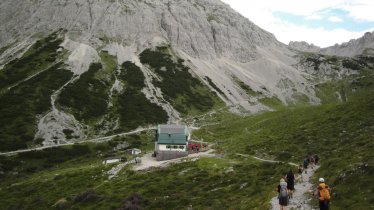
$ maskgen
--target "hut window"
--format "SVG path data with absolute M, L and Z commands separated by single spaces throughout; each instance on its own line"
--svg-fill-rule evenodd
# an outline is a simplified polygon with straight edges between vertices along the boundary
M 169 149 L 172 147 L 169 145 L 167 145 L 166 148 Z
M 179 146 L 179 149 L 184 149 L 184 146 Z
M 174 145 L 173 148 L 174 149 L 178 149 L 178 146 Z

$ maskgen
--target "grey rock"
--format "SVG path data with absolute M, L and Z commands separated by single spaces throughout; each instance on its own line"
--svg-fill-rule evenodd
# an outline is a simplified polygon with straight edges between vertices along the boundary
M 362 37 L 357 39 L 353 39 L 348 42 L 346 42 L 325 48 L 321 48 L 312 44 L 308 44 L 308 43 L 303 41 L 299 42 L 290 42 L 288 46 L 292 49 L 298 50 L 300 51 L 318 53 L 326 55 L 332 55 L 341 56 L 352 57 L 363 54 L 367 54 L 374 55 L 374 32 L 366 32 Z
M 313 45 L 315 44 L 310 44 L 304 41 L 291 41 L 288 46 L 293 49 L 306 52 L 311 52 L 318 53 L 321 49 L 320 47 Z
M 156 36 L 167 38 L 173 46 L 177 47 L 192 56 L 200 58 L 207 58 L 224 57 L 244 62 L 256 58 L 256 46 L 262 46 L 281 45 L 272 34 L 263 30 L 233 10 L 225 4 L 218 0 L 159 0 L 155 1 L 147 0 L 140 1 L 126 0 L 78 0 L 74 1 L 60 0 L 53 1 L 47 0 L 3 0 L 0 4 L 0 21 L 2 25 L 0 29 L 0 46 L 5 46 L 15 40 L 20 40 L 31 35 L 47 34 L 60 28 L 67 29 L 72 37 L 82 41 L 92 41 L 99 38 L 113 40 L 126 44 L 136 43 L 140 46 L 145 42 L 151 40 Z

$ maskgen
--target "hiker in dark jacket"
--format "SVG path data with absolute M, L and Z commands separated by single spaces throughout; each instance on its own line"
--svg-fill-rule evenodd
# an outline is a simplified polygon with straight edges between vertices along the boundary
M 308 158 L 305 158 L 303 164 L 305 173 L 307 173 L 307 170 L 309 162 Z
M 289 198 L 292 198 L 293 196 L 294 187 L 294 183 L 295 179 L 294 174 L 291 168 L 290 170 L 287 174 L 286 176 L 287 186 Z
M 317 165 L 319 161 L 319 157 L 316 153 L 314 156 L 316 166 Z

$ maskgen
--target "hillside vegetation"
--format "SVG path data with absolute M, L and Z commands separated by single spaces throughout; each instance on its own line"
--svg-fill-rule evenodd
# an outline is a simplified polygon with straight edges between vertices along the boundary
M 185 115 L 206 112 L 222 104 L 222 103 L 215 93 L 213 92 L 206 86 L 197 77 L 192 75 L 189 67 L 184 64 L 184 60 L 178 58 L 172 54 L 170 49 L 166 45 L 161 47 L 157 47 L 155 50 L 147 49 L 140 54 L 140 59 L 143 64 L 148 64 L 151 68 L 159 77 L 154 79 L 153 83 L 162 90 L 165 99 L 171 103 L 176 110 Z
M 0 189 L 0 209 L 25 209 L 29 208 L 48 209 L 68 208 L 73 209 L 114 209 L 136 207 L 147 209 L 182 209 L 190 207 L 202 209 L 266 209 L 270 207 L 270 199 L 275 196 L 274 187 L 278 184 L 279 178 L 292 167 L 284 163 L 262 163 L 250 157 L 254 156 L 283 161 L 300 163 L 306 155 L 317 153 L 321 158 L 321 166 L 312 180 L 316 184 L 318 177 L 324 177 L 329 185 L 333 187 L 333 198 L 332 209 L 372 209 L 374 204 L 373 187 L 374 159 L 373 152 L 374 118 L 374 90 L 369 76 L 364 76 L 354 80 L 364 88 L 358 88 L 356 92 L 348 96 L 346 101 L 316 106 L 306 106 L 283 108 L 278 111 L 244 117 L 232 114 L 222 110 L 204 119 L 205 123 L 216 123 L 216 125 L 207 126 L 193 133 L 196 138 L 219 144 L 214 146 L 219 156 L 211 158 L 204 158 L 194 161 L 189 161 L 166 168 L 139 172 L 132 171 L 130 166 L 123 169 L 116 178 L 107 181 L 109 175 L 104 172 L 110 170 L 112 166 L 102 165 L 101 161 L 106 157 L 122 155 L 129 159 L 124 153 L 112 151 L 111 147 L 122 141 L 128 141 L 131 146 L 147 151 L 152 149 L 153 133 L 121 139 L 117 138 L 111 142 L 95 145 L 87 144 L 22 154 L 12 157 L 1 157 L 0 164 L 2 171 Z M 122 66 L 122 71 L 136 75 L 139 70 L 133 63 L 127 63 Z M 136 83 L 136 79 L 130 79 L 136 93 L 142 82 Z M 248 155 L 246 159 L 237 153 Z M 124 77 L 129 79 L 131 74 Z
M 374 93 L 370 91 L 352 97 L 348 102 L 335 104 L 307 107 L 301 107 L 260 114 L 256 116 L 242 117 L 222 112 L 218 125 L 208 126 L 194 133 L 195 137 L 220 144 L 215 146 L 216 151 L 222 155 L 215 158 L 203 158 L 199 160 L 170 166 L 169 168 L 152 170 L 144 172 L 135 172 L 126 167 L 117 177 L 107 182 L 107 175 L 102 171 L 108 171 L 111 167 L 100 164 L 104 156 L 95 154 L 117 155 L 110 152 L 111 142 L 95 146 L 76 146 L 49 152 L 35 152 L 1 159 L 2 167 L 13 163 L 15 166 L 6 170 L 0 185 L 1 209 L 20 208 L 30 208 L 47 209 L 54 208 L 89 209 L 93 208 L 108 209 L 128 208 L 134 206 L 150 209 L 180 209 L 191 207 L 201 209 L 269 209 L 269 200 L 276 194 L 272 191 L 277 184 L 280 176 L 290 169 L 290 165 L 282 164 L 263 163 L 251 158 L 244 158 L 236 153 L 284 161 L 301 162 L 305 155 L 317 153 L 321 158 L 321 166 L 312 182 L 317 183 L 317 177 L 324 177 L 334 189 L 332 209 L 371 209 L 374 204 L 372 188 L 374 171 L 373 143 L 371 138 L 374 132 Z M 147 150 L 152 148 L 153 135 L 151 134 L 137 140 L 123 139 Z M 24 168 L 31 164 L 30 169 Z M 18 175 L 13 174 L 18 171 Z
M 33 143 L 34 138 L 36 131 L 38 117 L 44 114 L 51 109 L 51 95 L 72 77 L 72 73 L 69 71 L 64 69 L 62 64 L 59 63 L 52 66 L 45 71 L 32 78 L 27 81 L 20 84 L 4 94 L 0 95 L 0 146 L 1 144 L 0 151 L 9 151 L 24 148 Z
M 59 96 L 58 100 L 58 104 L 70 110 L 78 120 L 86 120 L 94 119 L 103 115 L 104 115 L 108 105 L 108 92 L 111 84 L 102 80 L 95 78 L 95 76 L 99 71 L 103 71 L 102 63 L 94 63 L 90 65 L 90 66 L 88 71 L 82 74 L 78 80 L 74 83 L 67 85 L 63 90 Z
M 317 177 L 325 177 L 329 185 L 333 187 L 336 195 L 333 199 L 333 209 L 371 209 L 374 205 L 374 194 L 372 190 L 374 170 L 374 144 L 372 140 L 374 133 L 374 94 L 373 89 L 351 98 L 349 101 L 344 103 L 295 108 L 261 114 L 253 117 L 237 118 L 230 120 L 224 121 L 217 125 L 204 128 L 194 134 L 199 137 L 212 142 L 216 140 L 223 142 L 222 151 L 226 154 L 233 156 L 238 153 L 253 155 L 270 159 L 300 163 L 307 154 L 318 154 L 321 158 L 321 167 L 314 178 L 314 183 L 317 183 Z
M 124 62 L 121 67 L 121 71 L 119 75 L 119 79 L 123 82 L 124 86 L 124 91 L 117 96 L 118 111 L 120 116 L 120 124 L 123 130 L 131 130 L 136 128 L 140 126 L 146 126 L 151 124 L 156 125 L 154 124 L 166 123 L 168 119 L 167 113 L 161 107 L 156 104 L 152 103 L 147 99 L 142 90 L 145 86 L 145 77 L 142 72 L 138 66 L 131 62 Z
M 17 58 L 9 62 L 0 72 L 0 93 L 7 91 L 7 88 L 11 87 L 21 82 L 31 76 L 48 68 L 52 65 L 55 64 L 56 60 L 61 59 L 61 55 L 58 54 L 57 50 L 62 47 L 58 46 L 64 41 L 60 37 L 58 32 L 56 32 L 43 39 L 39 40 L 28 49 L 21 58 Z
M 111 142 L 94 145 L 89 144 L 49 149 L 44 151 L 30 152 L 11 157 L 0 157 L 0 165 L 4 172 L 0 177 L 2 181 L 0 185 L 0 209 L 126 209 L 132 207 L 137 207 L 147 209 L 182 209 L 190 207 L 201 209 L 226 209 L 230 208 L 241 209 L 265 208 L 269 207 L 268 201 L 273 195 L 274 182 L 278 181 L 278 175 L 290 169 L 286 164 L 271 164 L 258 162 L 252 159 L 219 157 L 215 158 L 203 158 L 197 161 L 189 161 L 182 164 L 173 165 L 167 168 L 136 172 L 127 167 L 115 178 L 109 181 L 107 173 L 114 165 L 104 165 L 100 162 L 106 157 L 118 155 L 123 156 L 129 161 L 130 157 L 121 152 L 112 152 L 111 148 L 120 142 L 111 141 Z M 129 137 L 119 140 L 129 142 L 131 147 L 136 146 L 144 151 L 152 147 L 153 133 Z
M 104 165 L 102 161 L 110 157 L 122 157 L 125 161 L 134 158 L 122 150 L 112 149 L 119 144 L 128 144 L 128 148 L 139 148 L 144 152 L 152 152 L 154 145 L 154 131 L 126 137 L 114 137 L 110 142 L 79 144 L 23 153 L 13 156 L 0 156 L 0 209 L 132 209 L 136 208 L 153 209 L 268 209 L 280 177 L 292 167 L 287 162 L 300 163 L 308 154 L 318 154 L 321 158 L 321 166 L 312 180 L 316 184 L 318 177 L 324 177 L 333 189 L 333 200 L 332 209 L 374 209 L 373 177 L 374 171 L 374 86 L 374 57 L 362 56 L 350 58 L 312 54 L 302 55 L 300 62 L 307 67 L 316 92 L 322 104 L 312 106 L 302 94 L 299 98 L 299 102 L 287 107 L 276 97 L 267 98 L 237 78 L 233 78 L 237 84 L 248 96 L 257 97 L 259 101 L 277 111 L 246 116 L 229 113 L 217 95 L 223 93 L 209 77 L 200 78 L 188 67 L 188 63 L 176 55 L 168 45 L 144 50 L 140 55 L 141 67 L 130 61 L 119 64 L 116 57 L 105 51 L 100 52 L 101 61 L 90 65 L 89 70 L 75 78 L 63 63 L 66 52 L 59 46 L 63 40 L 57 32 L 33 44 L 21 58 L 9 62 L 0 73 L 0 151 L 10 151 L 29 147 L 38 144 L 34 138 L 38 120 L 51 109 L 51 95 L 69 81 L 58 96 L 56 102 L 57 108 L 73 115 L 82 124 L 89 137 L 115 134 L 149 126 L 168 122 L 168 114 L 161 106 L 150 101 L 151 97 L 145 94 L 146 83 L 144 71 L 151 71 L 154 86 L 160 89 L 163 97 L 159 101 L 166 100 L 181 114 L 185 121 L 196 126 L 207 125 L 193 133 L 194 138 L 210 142 L 217 153 L 216 157 L 186 160 L 166 168 L 153 168 L 146 171 L 133 171 L 130 163 L 112 180 L 107 172 L 116 164 Z M 254 157 L 281 161 L 281 163 L 269 163 L 257 161 Z M 62 129 L 67 138 L 72 138 L 73 130 Z

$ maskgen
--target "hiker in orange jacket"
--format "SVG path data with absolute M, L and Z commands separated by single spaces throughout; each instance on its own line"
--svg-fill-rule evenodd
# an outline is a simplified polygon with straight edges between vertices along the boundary
M 318 197 L 319 202 L 320 210 L 329 210 L 330 203 L 331 199 L 331 188 L 327 185 L 326 184 L 324 178 L 320 178 L 319 181 L 319 185 L 316 190 L 314 194 Z

